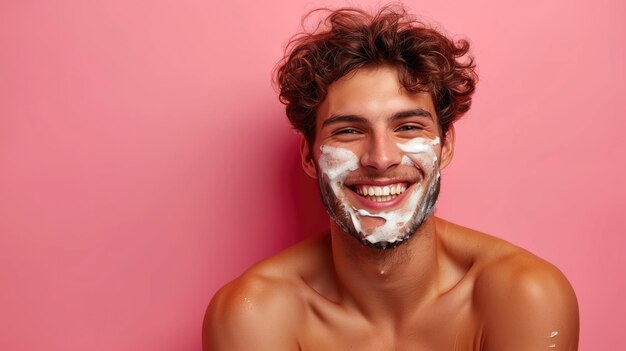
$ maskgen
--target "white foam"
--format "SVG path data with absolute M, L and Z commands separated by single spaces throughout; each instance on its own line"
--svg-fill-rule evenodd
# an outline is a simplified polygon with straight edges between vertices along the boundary
M 356 231 L 360 233 L 366 240 L 372 243 L 379 243 L 383 242 L 392 243 L 403 240 L 406 235 L 406 227 L 411 219 L 416 216 L 416 212 L 425 213 L 427 204 L 424 199 L 436 191 L 434 177 L 439 178 L 439 172 L 437 168 L 437 153 L 435 148 L 440 142 L 438 137 L 431 139 L 419 137 L 410 140 L 406 143 L 397 143 L 398 148 L 405 153 L 401 160 L 402 165 L 418 167 L 430 185 L 425 193 L 422 184 L 417 184 L 406 191 L 410 191 L 403 203 L 402 207 L 392 211 L 372 213 L 364 209 L 358 209 L 351 206 L 345 201 L 343 183 L 348 175 L 359 168 L 359 159 L 351 150 L 325 145 L 320 146 L 322 154 L 318 162 L 321 170 L 328 178 L 332 191 L 343 206 L 344 210 L 349 216 Z M 371 217 L 384 219 L 384 223 L 367 231 L 362 228 L 361 217 Z

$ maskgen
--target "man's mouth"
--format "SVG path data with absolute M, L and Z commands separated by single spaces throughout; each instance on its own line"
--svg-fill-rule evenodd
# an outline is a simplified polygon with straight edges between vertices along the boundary
M 359 195 L 370 201 L 377 202 L 384 202 L 392 200 L 399 196 L 401 194 L 409 187 L 409 183 L 396 183 L 382 186 L 376 185 L 371 185 L 359 184 L 351 186 L 352 190 Z

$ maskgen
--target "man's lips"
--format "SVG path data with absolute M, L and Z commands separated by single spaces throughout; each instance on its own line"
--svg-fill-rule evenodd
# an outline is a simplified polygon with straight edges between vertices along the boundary
M 394 207 L 403 200 L 411 184 L 407 182 L 397 182 L 384 185 L 364 184 L 355 184 L 348 187 L 351 191 L 354 197 L 363 207 L 380 210 L 388 209 Z
M 388 201 L 396 197 L 404 192 L 408 188 L 409 184 L 405 182 L 399 182 L 401 183 L 396 183 L 384 185 L 376 185 L 360 184 L 351 186 L 352 190 L 361 196 L 371 201 L 379 202 Z

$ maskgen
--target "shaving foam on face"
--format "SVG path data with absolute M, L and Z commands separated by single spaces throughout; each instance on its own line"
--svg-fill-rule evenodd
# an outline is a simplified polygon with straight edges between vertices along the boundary
M 434 149 L 434 147 L 440 143 L 439 137 L 432 139 L 419 137 L 411 139 L 409 142 L 403 144 L 399 143 L 396 144 L 405 154 L 402 159 L 402 163 L 406 165 L 426 165 L 429 161 L 430 163 L 429 167 L 431 172 L 434 168 L 438 159 Z
M 364 216 L 382 218 L 385 222 L 380 226 L 374 228 L 370 234 L 365 239 L 372 243 L 385 242 L 393 243 L 400 240 L 405 235 L 399 230 L 403 227 L 412 219 L 415 211 L 410 209 L 416 209 L 423 192 L 421 185 L 419 185 L 415 191 L 410 194 L 406 204 L 404 207 L 394 211 L 375 213 L 371 213 L 363 209 L 358 209 L 356 212 L 362 217 L 366 217 Z M 356 220 L 358 224 L 358 219 L 352 216 L 353 222 Z M 356 224 L 355 226 L 358 230 L 359 229 Z
M 418 137 L 402 144 L 398 142 L 397 147 L 404 152 L 401 164 L 419 168 L 428 185 L 425 191 L 423 183 L 418 183 L 409 188 L 410 193 L 406 194 L 407 198 L 403 202 L 403 206 L 392 211 L 372 213 L 364 209 L 357 209 L 346 202 L 343 190 L 343 184 L 349 173 L 359 168 L 359 159 L 353 152 L 347 149 L 322 145 L 321 150 L 322 154 L 319 160 L 320 169 L 327 178 L 334 194 L 342 206 L 344 211 L 350 219 L 355 230 L 369 242 L 373 244 L 380 243 L 394 243 L 403 240 L 411 234 L 406 232 L 410 229 L 409 223 L 414 220 L 420 223 L 429 215 L 435 204 L 424 200 L 430 197 L 436 192 L 439 178 L 439 171 L 437 167 L 437 158 L 435 148 L 439 143 L 439 138 L 431 139 Z M 363 229 L 361 222 L 362 217 L 375 217 L 385 220 L 382 225 L 367 230 Z
M 339 197 L 338 192 L 349 172 L 356 170 L 359 166 L 359 162 L 357 157 L 351 150 L 325 145 L 320 146 L 322 154 L 319 160 L 319 166 L 329 179 L 331 182 L 331 186 L 337 197 Z

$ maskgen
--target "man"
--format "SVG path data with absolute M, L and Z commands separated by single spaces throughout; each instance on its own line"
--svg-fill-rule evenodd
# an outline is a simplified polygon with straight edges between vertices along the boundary
M 435 217 L 433 213 L 439 189 L 440 173 L 452 160 L 455 135 L 452 124 L 469 109 L 476 79 L 467 41 L 454 42 L 412 18 L 401 9 L 386 7 L 373 16 L 355 9 L 334 10 L 315 32 L 297 36 L 288 47 L 286 58 L 277 71 L 281 99 L 294 126 L 302 132 L 301 155 L 305 172 L 318 180 L 324 204 L 332 220 L 329 234 L 300 243 L 254 266 L 218 292 L 208 307 L 203 328 L 204 350 L 472 350 L 499 351 L 576 350 L 578 341 L 578 312 L 576 298 L 567 280 L 554 266 L 509 243 Z

